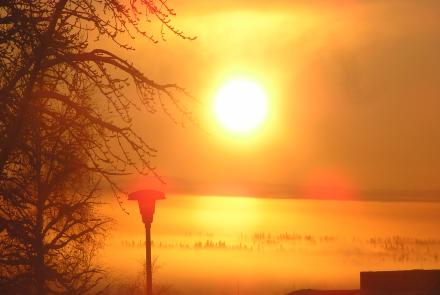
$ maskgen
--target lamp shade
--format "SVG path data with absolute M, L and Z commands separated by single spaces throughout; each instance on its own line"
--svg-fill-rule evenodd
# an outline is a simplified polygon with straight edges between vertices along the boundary
M 155 209 L 155 201 L 165 199 L 165 194 L 162 192 L 154 190 L 141 190 L 132 193 L 128 195 L 128 200 L 137 200 L 139 205 L 139 209 L 142 216 L 142 219 L 145 224 L 148 224 L 152 223 Z

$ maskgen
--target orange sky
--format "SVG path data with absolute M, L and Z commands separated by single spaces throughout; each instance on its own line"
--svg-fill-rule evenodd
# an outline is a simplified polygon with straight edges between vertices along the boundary
M 168 189 L 183 193 L 215 194 L 220 193 L 272 195 L 293 195 L 306 186 L 306 192 L 318 193 L 324 191 L 333 196 L 358 195 L 357 191 L 377 189 L 394 190 L 440 190 L 440 155 L 440 98 L 440 4 L 436 1 L 312 1 L 235 1 L 167 1 L 177 12 L 175 25 L 191 35 L 197 35 L 197 40 L 191 42 L 178 39 L 170 33 L 166 35 L 167 41 L 154 45 L 139 38 L 135 41 L 136 51 L 128 56 L 152 78 L 161 82 L 176 82 L 188 89 L 202 103 L 193 110 L 202 128 L 189 125 L 184 129 L 175 125 L 162 114 L 138 117 L 139 132 L 160 152 L 154 161 L 160 174 L 168 178 Z M 236 75 L 246 76 L 260 83 L 269 94 L 270 112 L 265 126 L 252 137 L 232 137 L 218 128 L 212 115 L 212 100 L 217 88 Z

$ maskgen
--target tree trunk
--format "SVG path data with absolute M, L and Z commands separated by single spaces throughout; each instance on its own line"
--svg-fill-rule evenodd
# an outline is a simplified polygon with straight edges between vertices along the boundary
M 44 255 L 45 257 L 44 248 L 44 239 L 42 231 L 43 229 L 43 210 L 44 202 L 40 196 L 38 196 L 36 216 L 36 225 L 35 230 L 36 234 L 35 239 L 35 263 L 34 267 L 35 275 L 35 281 L 37 293 L 39 295 L 45 295 L 45 278 Z
M 34 127 L 34 146 L 36 153 L 34 159 L 36 187 L 36 205 L 35 228 L 35 267 L 34 265 L 36 289 L 38 295 L 45 295 L 45 263 L 44 234 L 43 232 L 46 197 L 43 188 L 43 180 L 42 182 L 43 174 L 43 168 L 41 148 L 42 140 L 40 132 L 41 132 L 40 127 L 38 122 L 35 122 Z

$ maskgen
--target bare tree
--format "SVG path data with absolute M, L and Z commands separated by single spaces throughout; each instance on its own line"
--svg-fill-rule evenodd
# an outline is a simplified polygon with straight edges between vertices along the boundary
M 112 295 L 141 295 L 146 293 L 146 288 L 147 288 L 145 279 L 146 273 L 146 266 L 144 261 L 136 274 L 118 281 L 118 282 L 110 286 L 106 291 L 107 294 Z M 156 282 L 153 290 L 155 295 L 165 295 L 172 294 L 176 295 L 181 293 L 170 284 Z M 152 264 L 153 273 L 157 276 L 161 266 L 158 263 L 158 256 L 154 257 Z
M 94 131 L 88 126 L 88 122 L 81 118 L 69 107 L 64 107 L 61 111 L 63 120 L 60 126 L 57 121 L 41 120 L 38 113 L 27 118 L 33 126 L 29 133 L 30 137 L 22 144 L 20 153 L 14 157 L 14 163 L 9 163 L 7 174 L 3 178 L 0 184 L 0 262 L 0 293 L 9 294 L 82 294 L 95 290 L 103 276 L 103 271 L 94 262 L 96 252 L 101 244 L 109 219 L 99 214 L 96 209 L 99 204 L 97 191 L 98 183 L 88 171 L 84 162 L 86 158 L 77 141 L 69 134 L 69 129 L 82 128 L 84 134 L 92 137 Z M 33 104 L 33 108 L 51 108 L 40 104 Z
M 151 159 L 157 152 L 132 127 L 131 110 L 144 108 L 148 112 L 165 111 L 173 120 L 178 113 L 191 120 L 191 114 L 187 107 L 188 94 L 176 84 L 160 84 L 150 79 L 134 65 L 116 54 L 119 50 L 134 50 L 123 40 L 137 36 L 157 42 L 155 37 L 142 30 L 139 23 L 155 18 L 162 27 L 159 37 L 167 30 L 185 39 L 184 35 L 171 25 L 170 18 L 176 13 L 162 0 L 2 0 L 0 4 L 0 265 L 0 291 L 25 294 L 65 293 L 70 294 L 83 294 L 95 289 L 101 277 L 101 271 L 93 262 L 94 254 L 99 245 L 107 220 L 96 212 L 99 179 L 110 185 L 116 196 L 121 191 L 114 178 L 128 173 L 155 174 Z M 137 90 L 137 97 L 129 97 L 126 90 L 130 87 Z M 113 46 L 99 47 L 103 39 Z
M 156 42 L 155 37 L 142 30 L 140 24 L 144 20 L 156 19 L 162 26 L 161 37 L 166 29 L 185 39 L 185 35 L 171 25 L 170 18 L 176 14 L 163 0 L 100 0 L 40 0 L 36 1 L 18 0 L 5 0 L 0 3 L 0 118 L 0 173 L 5 173 L 9 161 L 13 158 L 12 153 L 20 147 L 22 140 L 28 137 L 29 123 L 28 116 L 36 110 L 31 107 L 34 101 L 49 100 L 64 106 L 68 106 L 89 123 L 100 134 L 81 146 L 88 158 L 88 170 L 101 174 L 108 182 L 116 193 L 119 189 L 112 177 L 133 172 L 144 174 L 156 172 L 150 161 L 157 151 L 132 129 L 130 111 L 142 107 L 147 111 L 153 113 L 162 108 L 173 120 L 178 113 L 191 120 L 191 115 L 186 102 L 188 97 L 182 88 L 174 84 L 160 84 L 150 79 L 132 63 L 118 56 L 115 50 L 134 50 L 131 46 L 123 41 L 128 37 L 134 38 L 139 36 Z M 54 120 L 60 120 L 59 113 L 53 110 L 48 111 L 44 109 L 38 111 Z M 99 48 L 96 40 L 109 39 L 114 47 Z M 126 90 L 129 86 L 137 90 L 137 97 L 128 97 Z M 83 138 L 82 134 L 78 133 L 75 138 Z

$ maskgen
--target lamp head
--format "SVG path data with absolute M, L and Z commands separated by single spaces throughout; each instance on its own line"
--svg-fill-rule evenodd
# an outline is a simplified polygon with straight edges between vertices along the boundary
M 163 192 L 152 190 L 141 190 L 132 193 L 128 195 L 128 200 L 137 200 L 139 205 L 140 212 L 142 216 L 142 219 L 145 225 L 152 223 L 155 209 L 155 201 L 165 199 L 165 195 Z

